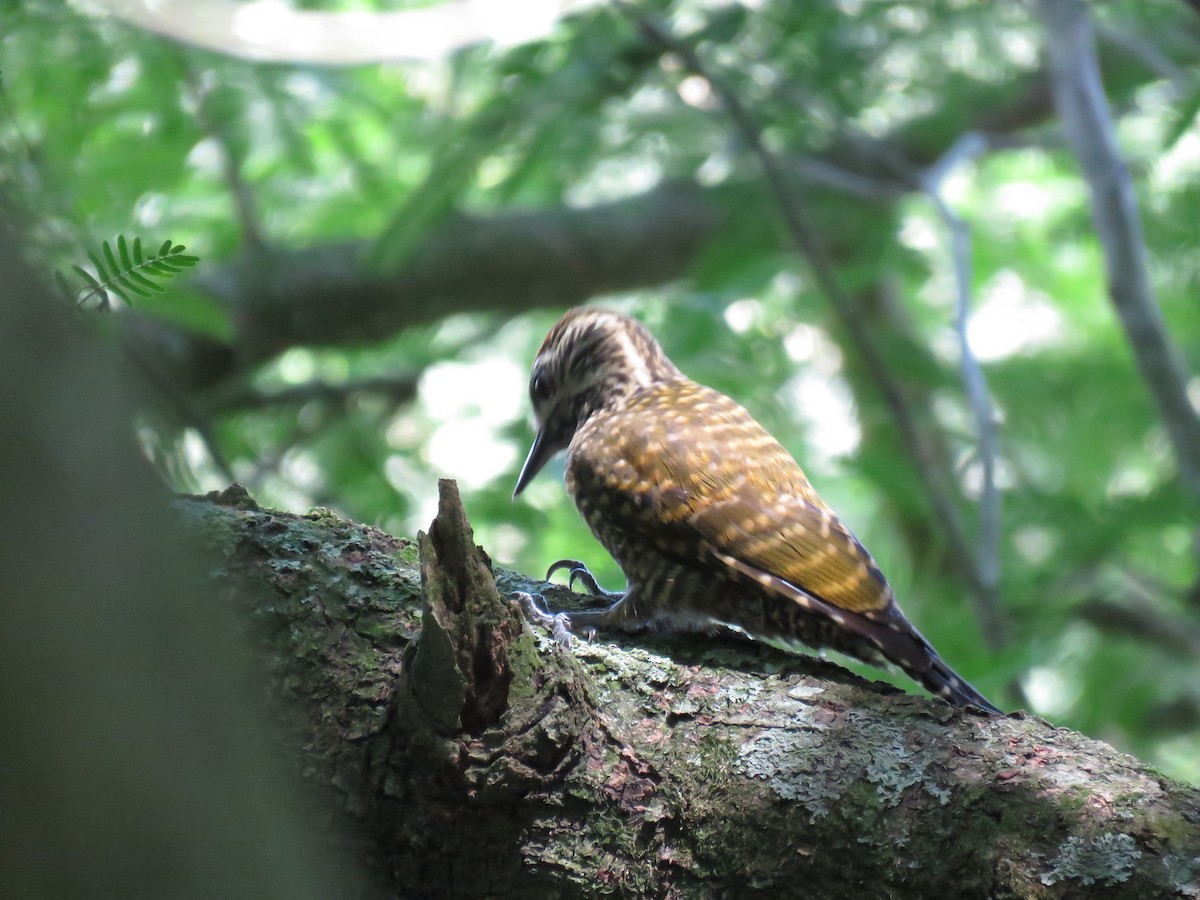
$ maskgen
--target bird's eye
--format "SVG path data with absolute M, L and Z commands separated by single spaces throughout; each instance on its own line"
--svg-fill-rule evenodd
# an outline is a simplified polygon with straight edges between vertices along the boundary
M 530 386 L 530 395 L 532 400 L 536 403 L 549 399 L 550 389 L 549 379 L 544 376 L 541 372 L 537 372 L 532 375 Z

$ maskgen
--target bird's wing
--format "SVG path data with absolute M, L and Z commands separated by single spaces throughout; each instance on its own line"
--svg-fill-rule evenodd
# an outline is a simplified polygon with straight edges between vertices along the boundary
M 750 570 L 779 578 L 835 607 L 862 614 L 881 613 L 892 604 L 892 592 L 869 553 L 819 497 L 796 462 L 779 443 L 740 406 L 720 393 L 688 382 L 686 388 L 642 395 L 606 424 L 610 439 L 590 442 L 592 471 L 605 474 L 590 489 L 614 492 L 609 514 L 629 519 L 621 527 L 662 550 L 677 556 L 683 544 L 708 568 L 725 572 L 729 564 L 720 557 L 731 557 Z M 635 498 L 624 517 L 620 511 L 630 497 Z
M 776 577 L 836 607 L 862 614 L 885 610 L 893 603 L 891 589 L 869 553 L 833 513 L 793 494 L 764 499 L 751 476 L 727 496 L 702 505 L 686 520 L 704 539 L 713 557 L 732 557 L 753 572 Z

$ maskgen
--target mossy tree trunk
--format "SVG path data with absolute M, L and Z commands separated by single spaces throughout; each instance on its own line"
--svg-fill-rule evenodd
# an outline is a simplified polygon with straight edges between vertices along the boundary
M 575 641 L 568 649 L 526 622 L 506 595 L 513 590 L 544 590 L 552 604 L 570 602 L 566 592 L 493 567 L 474 540 L 453 482 L 442 482 L 439 517 L 416 544 L 321 513 L 300 517 L 259 509 L 240 488 L 180 505 L 215 553 L 213 577 L 250 622 L 306 774 L 357 829 L 381 893 L 408 896 L 649 896 L 996 897 L 1200 897 L 1200 790 L 1171 781 L 1111 747 L 1022 714 L 993 718 L 866 682 L 826 662 L 717 639 Z

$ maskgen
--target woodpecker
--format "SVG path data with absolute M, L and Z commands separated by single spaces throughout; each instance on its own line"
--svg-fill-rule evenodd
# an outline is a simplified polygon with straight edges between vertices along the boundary
M 732 627 L 752 637 L 779 643 L 831 648 L 876 665 L 893 663 L 934 694 L 954 704 L 1001 712 L 950 668 L 901 612 L 892 590 L 873 558 L 817 493 L 794 458 L 743 407 L 721 393 L 690 380 L 670 361 L 645 325 L 617 312 L 582 307 L 570 310 L 551 328 L 532 365 L 529 390 L 538 430 L 514 490 L 514 500 L 557 452 L 566 449 L 565 487 L 587 524 L 627 577 L 626 591 L 604 592 L 582 563 L 565 559 L 552 565 L 546 579 L 561 568 L 609 603 L 605 608 L 568 613 L 570 627 L 670 632 Z

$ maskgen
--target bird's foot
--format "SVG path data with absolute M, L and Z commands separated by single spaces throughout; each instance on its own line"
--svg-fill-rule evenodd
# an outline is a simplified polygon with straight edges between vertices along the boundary
M 545 598 L 539 594 L 531 594 L 520 590 L 508 594 L 508 599 L 520 605 L 526 617 L 530 622 L 548 629 L 557 643 L 564 648 L 569 648 L 572 640 L 570 618 L 566 612 L 552 613 L 545 609 Z
M 545 580 L 549 581 L 556 571 L 569 570 L 568 587 L 573 590 L 576 581 L 580 582 L 592 596 L 602 598 L 611 603 L 620 600 L 624 597 L 624 592 L 609 591 L 602 588 L 583 562 L 570 559 L 563 559 L 554 563 L 549 567 Z
M 558 571 L 569 570 L 568 586 L 573 590 L 576 582 L 582 584 L 593 599 L 602 602 L 602 608 L 553 613 L 546 608 L 546 599 L 541 595 L 517 591 L 508 595 L 509 600 L 520 604 L 528 620 L 532 623 L 549 629 L 557 642 L 565 648 L 571 645 L 572 629 L 582 626 L 587 640 L 594 636 L 597 627 L 605 627 L 612 611 L 620 605 L 625 596 L 625 592 L 606 591 L 599 585 L 584 563 L 577 560 L 565 559 L 556 562 L 550 566 L 546 577 L 547 582 Z

